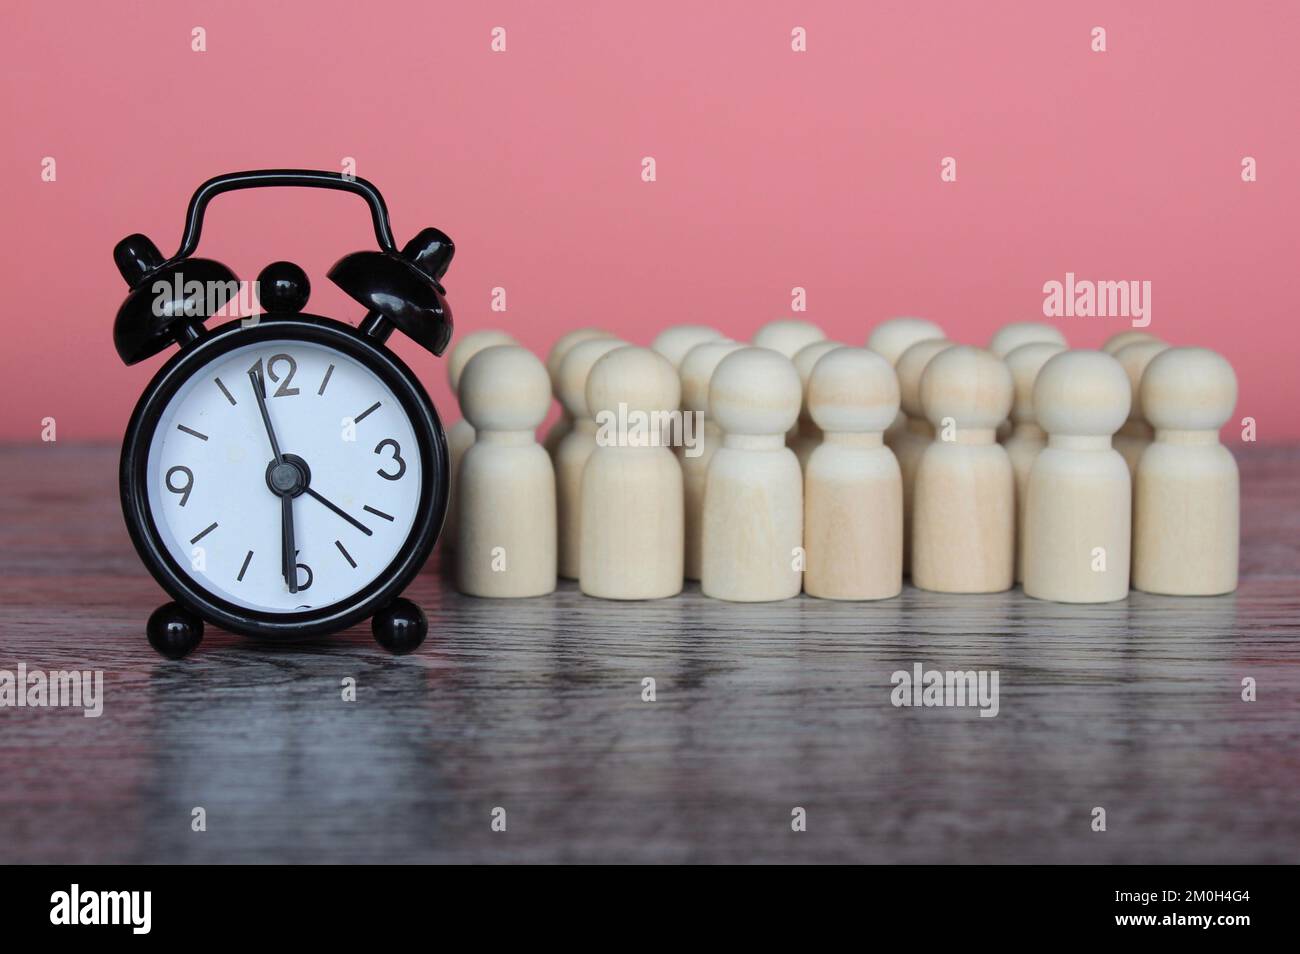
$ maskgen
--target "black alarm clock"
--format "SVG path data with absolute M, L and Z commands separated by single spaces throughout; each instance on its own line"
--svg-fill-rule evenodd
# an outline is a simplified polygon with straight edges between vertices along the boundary
M 115 264 L 132 289 L 114 320 L 114 341 L 121 360 L 132 365 L 176 344 L 180 349 L 157 373 L 138 402 L 126 431 L 120 465 L 121 502 L 130 537 L 146 567 L 174 600 L 155 611 L 147 625 L 148 640 L 162 655 L 179 659 L 200 643 L 204 621 L 234 632 L 278 641 L 326 635 L 370 617 L 376 641 L 394 653 L 410 652 L 424 640 L 428 626 L 423 612 L 400 594 L 424 564 L 442 527 L 448 500 L 448 449 L 438 414 L 417 377 L 384 343 L 395 327 L 438 356 L 451 339 L 452 319 L 441 281 L 455 250 L 450 238 L 433 227 L 422 230 L 399 252 L 394 243 L 383 198 L 369 181 L 336 173 L 302 170 L 266 170 L 221 175 L 202 184 L 191 198 L 180 250 L 165 262 L 149 238 L 134 233 L 114 248 Z M 207 328 L 204 322 L 241 291 L 233 272 L 219 262 L 194 257 L 207 203 L 224 191 L 274 186 L 315 187 L 353 192 L 368 201 L 379 249 L 346 254 L 327 276 L 367 310 L 358 326 L 302 312 L 311 291 L 305 272 L 292 262 L 273 262 L 258 277 L 258 297 L 265 313 Z

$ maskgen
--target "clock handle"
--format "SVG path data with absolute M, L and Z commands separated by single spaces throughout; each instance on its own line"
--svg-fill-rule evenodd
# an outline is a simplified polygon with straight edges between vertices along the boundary
M 384 199 L 373 184 L 362 178 L 327 171 L 278 169 L 274 170 L 255 170 L 225 174 L 207 180 L 194 193 L 188 207 L 185 228 L 179 250 L 166 264 L 171 264 L 191 256 L 199 244 L 205 210 L 211 198 L 226 192 L 252 188 L 292 186 L 331 189 L 354 193 L 365 199 L 370 208 L 378 244 L 381 250 L 395 254 L 397 250 L 392 234 Z

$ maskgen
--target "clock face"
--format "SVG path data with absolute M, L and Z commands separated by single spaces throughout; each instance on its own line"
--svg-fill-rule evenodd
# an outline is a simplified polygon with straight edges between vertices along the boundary
M 199 368 L 180 386 L 161 411 L 149 448 L 146 484 L 148 506 L 161 541 L 184 573 L 202 589 L 242 608 L 269 614 L 290 614 L 345 603 L 378 578 L 400 554 L 417 521 L 425 463 L 408 413 L 387 383 L 357 358 L 323 344 L 295 339 L 272 339 L 229 350 Z M 285 572 L 286 523 L 292 523 L 292 568 Z M 261 403 L 281 454 L 274 453 Z M 257 375 L 264 384 L 264 401 L 259 403 Z

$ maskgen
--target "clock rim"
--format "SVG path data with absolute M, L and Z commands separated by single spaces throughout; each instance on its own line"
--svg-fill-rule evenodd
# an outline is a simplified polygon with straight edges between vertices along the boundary
M 239 318 L 215 328 L 168 360 L 152 378 L 134 409 L 123 440 L 119 472 L 120 495 L 125 523 L 139 557 L 162 588 L 175 600 L 198 613 L 206 621 L 234 633 L 284 641 L 313 638 L 343 630 L 367 618 L 402 593 L 426 563 L 445 521 L 449 489 L 449 452 L 439 416 L 419 379 L 394 352 L 362 335 L 352 326 L 317 314 L 261 314 L 256 325 L 245 326 Z M 163 411 L 182 385 L 217 358 L 245 345 L 276 339 L 305 341 L 324 345 L 347 354 L 381 378 L 395 394 L 409 418 L 422 458 L 420 493 L 414 525 L 391 562 L 370 583 L 345 600 L 301 613 L 273 613 L 239 606 L 204 588 L 175 561 L 162 539 L 148 504 L 147 470 L 150 446 Z

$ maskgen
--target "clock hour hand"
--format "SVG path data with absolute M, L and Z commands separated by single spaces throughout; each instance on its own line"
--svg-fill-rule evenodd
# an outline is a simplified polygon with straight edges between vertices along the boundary
M 324 497 L 309 486 L 305 489 L 305 493 L 318 501 L 366 535 L 368 536 L 372 535 L 372 531 L 367 527 L 335 504 Z
M 257 404 L 262 418 L 276 463 L 282 463 L 283 459 L 271 421 L 266 403 L 265 392 L 265 379 L 259 367 L 255 366 L 247 372 L 252 383 Z
M 282 504 L 282 525 L 283 567 L 284 577 L 290 593 L 294 594 L 298 593 L 296 562 L 296 548 L 295 544 L 292 505 L 292 498 L 286 495 L 281 498 Z

